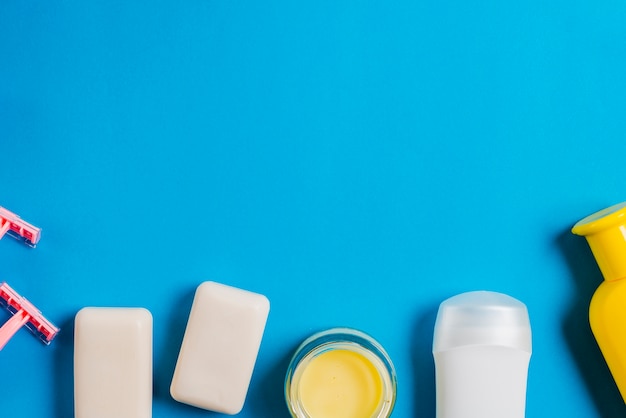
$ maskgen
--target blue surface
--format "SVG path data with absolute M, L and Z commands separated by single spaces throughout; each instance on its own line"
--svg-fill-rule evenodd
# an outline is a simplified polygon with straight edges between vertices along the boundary
M 0 354 L 2 411 L 22 418 L 73 417 L 73 316 L 83 306 L 143 306 L 154 315 L 154 417 L 197 417 L 215 415 L 174 402 L 167 393 L 195 287 L 204 280 L 214 280 L 266 294 L 273 305 L 242 417 L 287 418 L 282 392 L 284 373 L 295 346 L 314 331 L 342 324 L 369 332 L 385 346 L 397 367 L 399 386 L 394 417 L 434 417 L 434 367 L 430 351 L 435 313 L 441 300 L 464 291 L 483 289 L 505 292 L 527 303 L 531 317 L 534 349 L 529 375 L 527 417 L 624 417 L 625 408 L 588 328 L 587 305 L 601 277 L 584 240 L 568 233 L 573 223 L 591 212 L 626 199 L 626 76 L 626 3 L 619 1 L 415 1 L 383 2 L 101 1 L 1 2 L 0 6 L 0 204 L 44 229 L 42 241 L 34 251 L 6 237 L 0 241 L 0 275 L 64 329 L 52 346 L 45 347 L 25 331 L 20 331 Z

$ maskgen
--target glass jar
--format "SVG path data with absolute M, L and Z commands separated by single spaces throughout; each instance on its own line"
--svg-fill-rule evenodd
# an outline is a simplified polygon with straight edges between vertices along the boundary
M 396 373 L 390 358 L 381 345 L 369 335 L 351 328 L 333 328 L 315 334 L 306 339 L 297 349 L 289 365 L 285 382 L 285 397 L 289 411 L 294 418 L 384 418 L 390 416 L 394 406 L 396 395 Z

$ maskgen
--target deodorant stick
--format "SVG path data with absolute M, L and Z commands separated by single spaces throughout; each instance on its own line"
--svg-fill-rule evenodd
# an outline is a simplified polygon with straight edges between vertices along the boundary
M 461 294 L 446 300 L 440 305 L 435 325 L 433 347 L 436 372 L 436 418 L 524 418 L 525 413 L 528 367 L 532 349 L 530 323 L 526 306 L 518 300 L 504 294 L 486 291 L 475 291 Z

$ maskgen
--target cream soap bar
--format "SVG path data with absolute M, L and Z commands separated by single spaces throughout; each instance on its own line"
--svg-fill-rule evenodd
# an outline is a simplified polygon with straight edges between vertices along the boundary
M 75 323 L 74 377 L 75 391 L 75 418 L 148 418 L 152 416 L 152 315 L 144 308 L 100 308 L 88 307 L 80 310 L 76 316 Z
M 269 301 L 265 296 L 214 282 L 204 282 L 197 288 L 175 370 L 170 390 L 172 397 L 177 401 L 205 409 L 228 414 L 236 414 L 242 410 L 263 334 L 269 310 Z

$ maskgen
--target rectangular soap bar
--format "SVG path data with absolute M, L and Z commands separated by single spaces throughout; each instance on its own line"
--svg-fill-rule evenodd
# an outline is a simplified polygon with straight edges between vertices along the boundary
M 269 301 L 265 296 L 214 282 L 204 282 L 197 288 L 175 370 L 170 390 L 172 397 L 178 401 L 201 408 L 227 414 L 236 414 L 242 410 L 263 334 L 269 310 Z
M 150 418 L 152 413 L 152 315 L 144 308 L 100 308 L 88 307 L 80 310 L 75 319 L 75 347 L 74 356 L 75 418 Z

